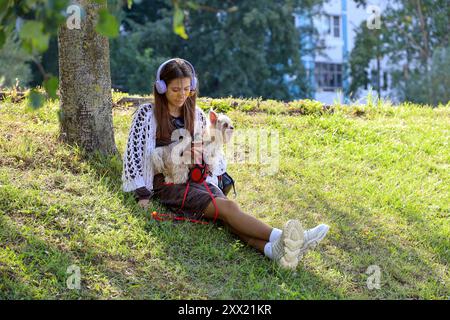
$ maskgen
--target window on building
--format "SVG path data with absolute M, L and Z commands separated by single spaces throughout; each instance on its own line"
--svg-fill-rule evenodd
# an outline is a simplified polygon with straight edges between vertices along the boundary
M 329 15 L 325 15 L 325 23 L 324 21 L 325 27 L 325 34 L 338 38 L 340 38 L 341 32 L 341 20 L 340 16 Z
M 339 38 L 340 36 L 340 28 L 341 24 L 340 23 L 340 17 L 338 16 L 333 16 L 333 33 L 334 37 Z
M 315 71 L 316 87 L 321 89 L 325 91 L 334 91 L 337 89 L 342 89 L 342 84 L 343 80 L 342 73 L 342 64 L 326 63 L 316 63 L 315 67 Z

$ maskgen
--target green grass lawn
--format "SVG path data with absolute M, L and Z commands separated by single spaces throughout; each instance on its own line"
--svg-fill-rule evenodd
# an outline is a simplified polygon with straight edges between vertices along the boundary
M 81 151 L 58 143 L 57 100 L 34 112 L 26 112 L 26 102 L 16 104 L 6 101 L 0 102 L 0 299 L 337 299 L 450 299 L 449 263 L 450 259 L 450 131 L 450 109 L 448 105 L 433 109 L 409 104 L 399 106 L 377 105 L 355 107 L 337 106 L 332 113 L 322 111 L 319 104 L 309 101 L 284 104 L 273 101 L 239 100 L 237 106 L 228 98 L 223 100 L 203 99 L 198 105 L 227 111 L 238 129 L 266 129 L 279 131 L 280 151 L 279 170 L 272 176 L 261 176 L 258 165 L 229 164 L 228 172 L 236 179 L 238 196 L 236 200 L 243 210 L 280 229 L 288 219 L 298 219 L 308 228 L 324 222 L 331 226 L 329 234 L 317 249 L 307 254 L 295 272 L 284 270 L 219 226 L 152 221 L 148 212 L 138 208 L 132 196 L 121 192 L 121 159 L 96 156 L 85 160 Z M 113 110 L 116 142 L 120 152 L 124 150 L 134 108 Z M 66 270 L 73 265 L 80 267 L 81 289 L 69 289 L 66 282 L 72 274 Z M 367 285 L 370 275 L 365 272 L 373 264 L 380 269 L 380 288 L 370 290 Z M 154 202 L 149 210 L 164 208 Z

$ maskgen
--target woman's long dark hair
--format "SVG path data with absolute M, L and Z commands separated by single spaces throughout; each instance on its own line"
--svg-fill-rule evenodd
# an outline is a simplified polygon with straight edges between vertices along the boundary
M 156 134 L 156 138 L 170 142 L 171 132 L 176 129 L 170 120 L 170 116 L 167 99 L 165 94 L 158 94 L 155 84 L 153 87 L 153 91 L 155 103 L 155 108 L 154 112 L 156 119 L 157 127 Z M 188 77 L 192 79 L 193 75 L 191 68 L 183 59 L 177 58 L 175 60 L 170 62 L 163 67 L 160 74 L 160 79 L 165 81 L 167 87 L 171 81 L 175 79 Z M 198 83 L 196 90 L 192 91 L 182 107 L 182 114 L 184 118 L 184 128 L 190 132 L 192 140 L 194 135 L 195 110 L 197 93 L 198 91 Z

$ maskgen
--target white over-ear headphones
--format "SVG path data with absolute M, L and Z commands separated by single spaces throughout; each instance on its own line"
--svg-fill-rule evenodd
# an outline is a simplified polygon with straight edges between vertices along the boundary
M 160 73 L 164 66 L 168 63 L 172 61 L 175 61 L 177 59 L 170 59 L 165 62 L 161 64 L 157 71 L 156 80 L 155 84 L 157 92 L 160 94 L 167 92 L 167 85 L 165 81 L 160 79 Z M 191 79 L 191 83 L 190 90 L 194 92 L 197 86 L 197 80 L 195 70 L 191 63 L 190 64 L 187 60 L 181 59 L 189 65 L 192 71 L 193 75 Z

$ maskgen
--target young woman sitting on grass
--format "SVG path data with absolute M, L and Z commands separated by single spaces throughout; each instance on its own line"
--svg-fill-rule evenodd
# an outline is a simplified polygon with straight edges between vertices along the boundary
M 198 90 L 194 67 L 185 60 L 177 58 L 168 60 L 159 67 L 153 89 L 155 104 L 144 104 L 139 107 L 133 119 L 123 159 L 123 191 L 128 192 L 133 191 L 140 207 L 147 208 L 150 198 L 158 199 L 162 204 L 171 209 L 183 208 L 182 213 L 185 217 L 196 219 L 217 220 L 243 241 L 283 267 L 291 270 L 295 269 L 305 252 L 316 245 L 325 237 L 329 227 L 323 224 L 305 231 L 298 220 L 288 220 L 282 230 L 270 226 L 251 215 L 242 211 L 237 203 L 227 198 L 218 186 L 212 183 L 216 177 L 208 175 L 205 184 L 191 182 L 185 198 L 186 184 L 165 184 L 163 173 L 155 173 L 151 159 L 152 150 L 176 142 L 171 139 L 173 130 L 183 129 L 190 133 L 193 140 L 187 151 L 192 153 L 197 164 L 202 155 L 201 138 L 207 127 L 206 114 L 195 104 Z

